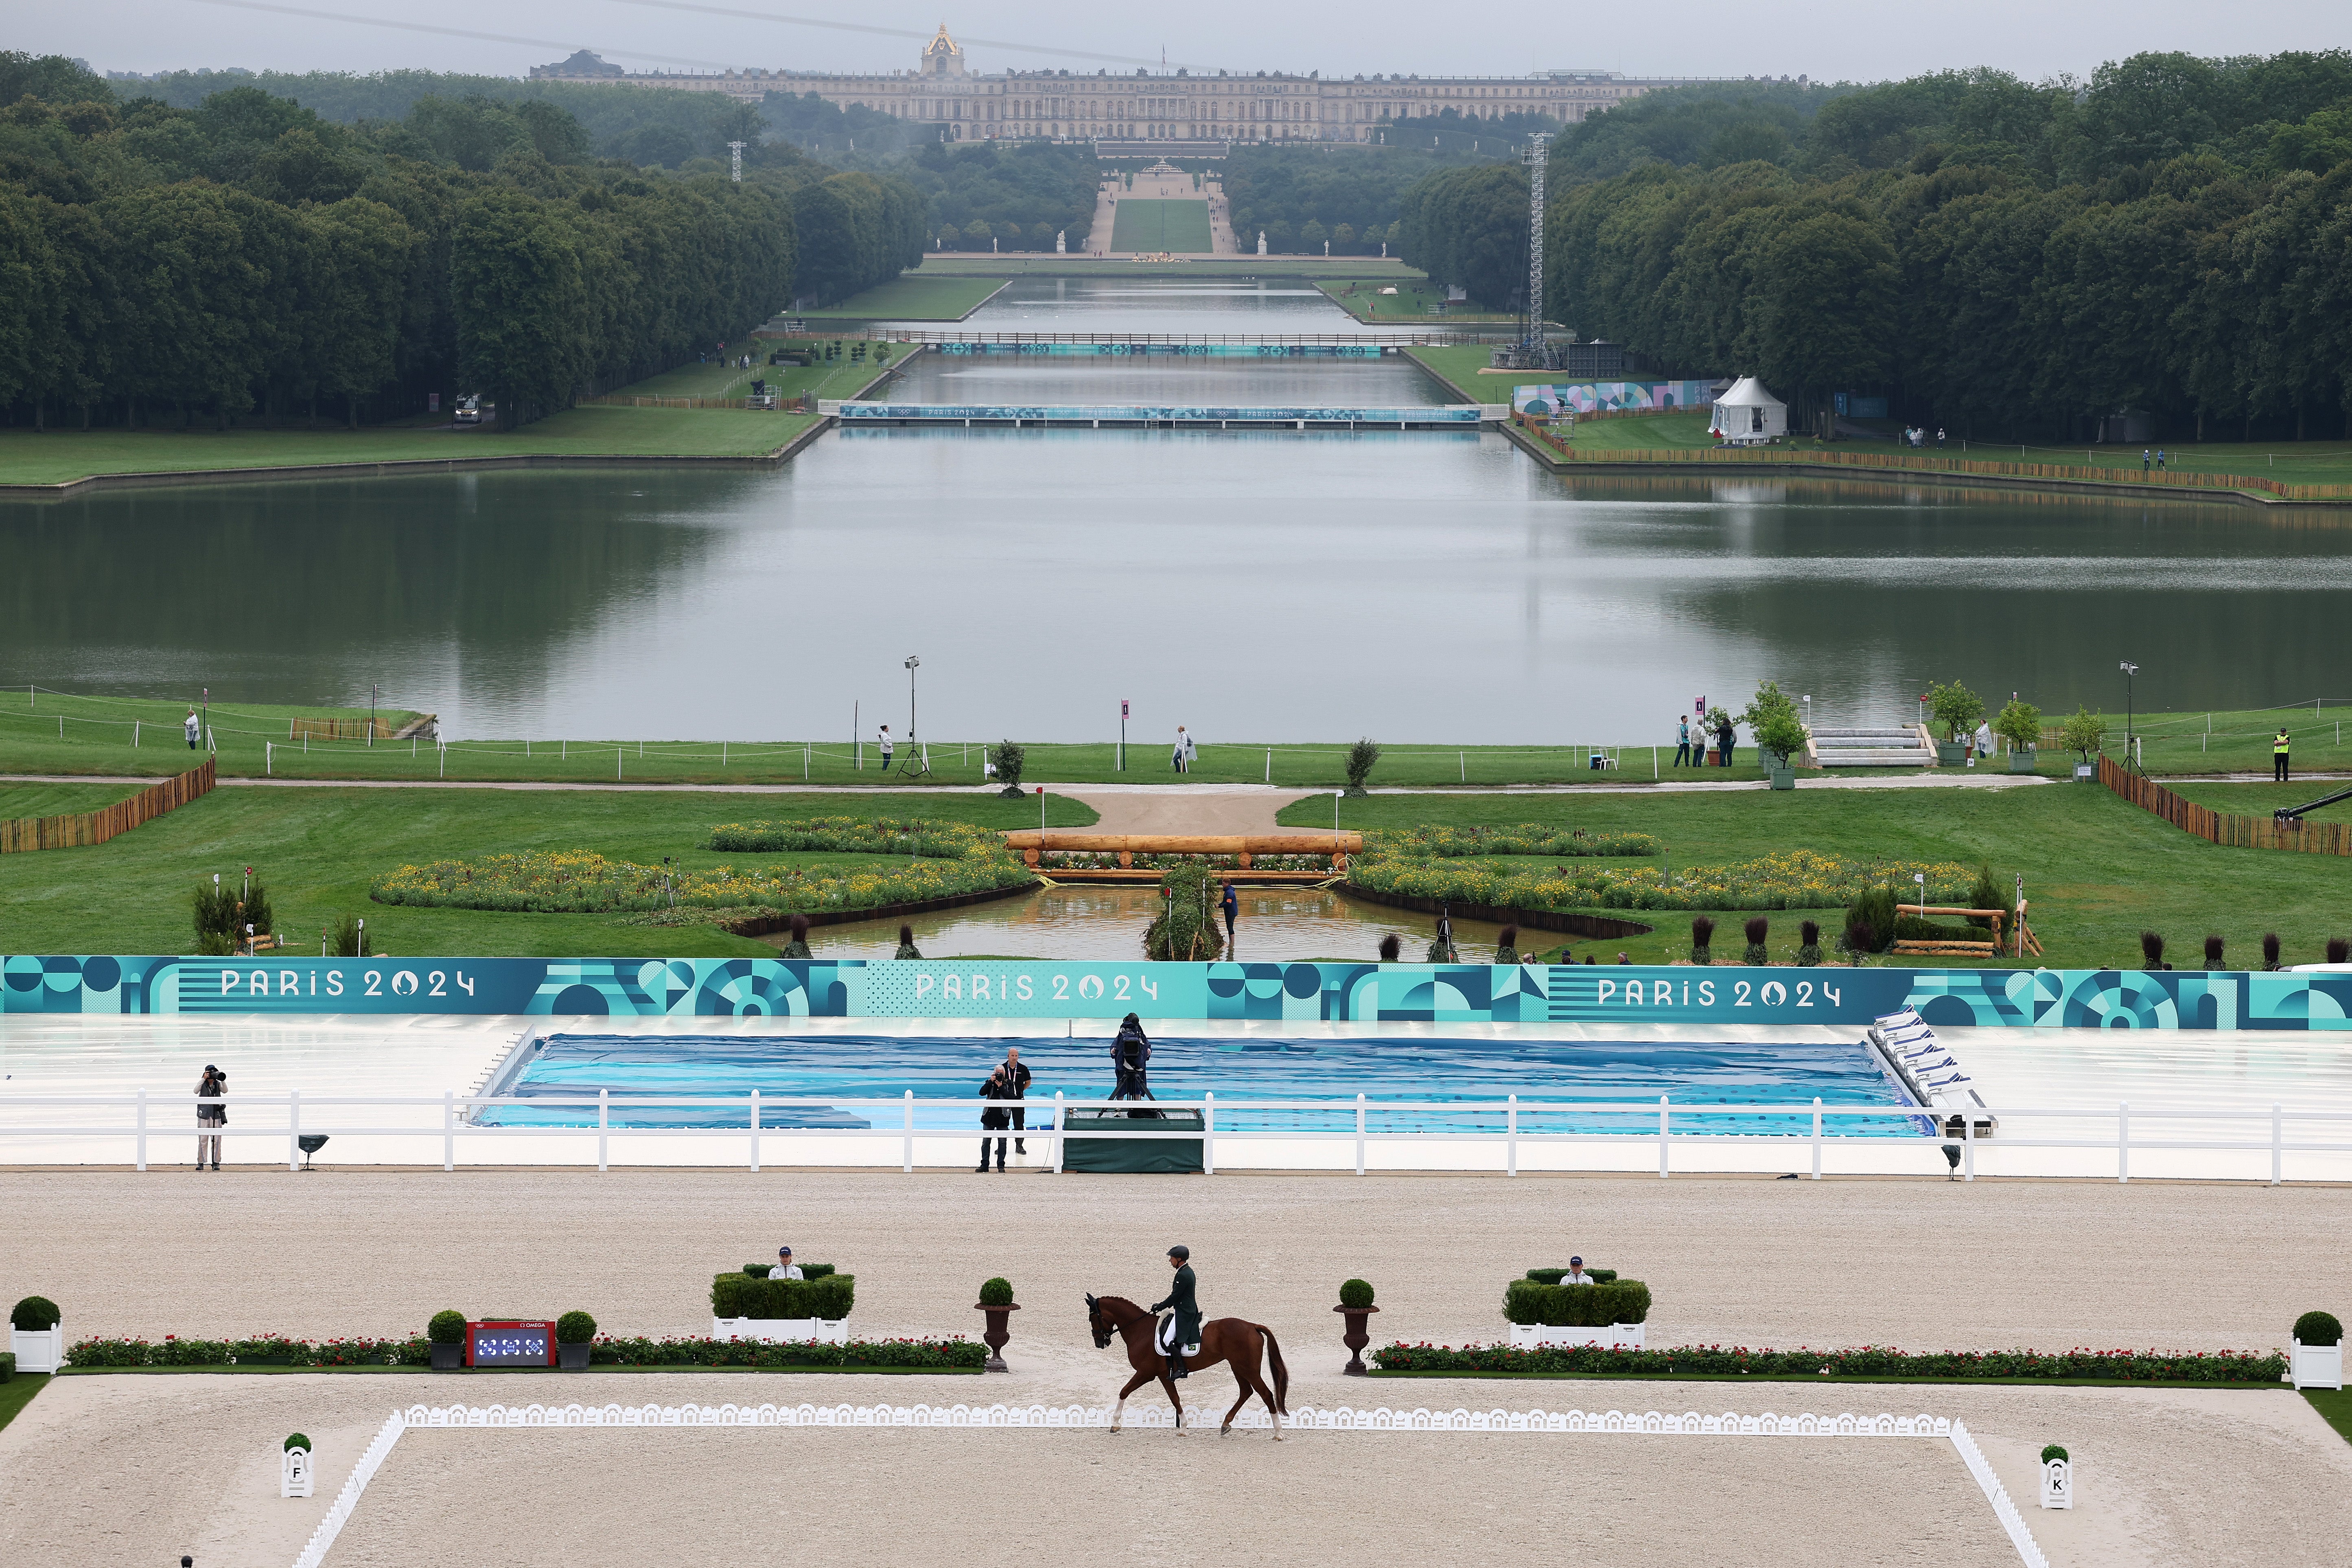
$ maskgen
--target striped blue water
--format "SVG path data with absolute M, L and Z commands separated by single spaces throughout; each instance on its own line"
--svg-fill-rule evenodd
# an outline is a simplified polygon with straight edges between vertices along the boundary
M 1220 1129 L 1349 1131 L 1358 1092 L 1371 1101 L 1494 1102 L 1516 1092 L 1525 1103 L 1716 1104 L 1788 1106 L 1789 1110 L 1728 1116 L 1670 1116 L 1674 1133 L 1810 1133 L 1811 1104 L 1903 1106 L 1910 1102 L 1861 1044 L 1404 1038 L 1156 1038 L 1150 1070 L 1152 1090 L 1165 1100 L 1311 1100 L 1335 1102 L 1328 1109 L 1218 1112 Z M 616 1126 L 743 1127 L 750 1090 L 760 1089 L 765 1127 L 898 1127 L 900 1109 L 832 1103 L 865 1100 L 974 1098 L 1010 1045 L 1033 1069 L 1031 1125 L 1042 1125 L 1056 1089 L 1073 1099 L 1106 1099 L 1114 1088 L 1108 1041 L 1053 1037 L 737 1036 L 559 1034 L 544 1037 L 501 1079 L 496 1092 L 521 1097 L 526 1104 L 488 1108 L 482 1120 L 500 1125 L 593 1124 L 594 1109 L 530 1101 L 596 1095 L 726 1096 L 727 1105 L 614 1108 Z M 1381 1115 L 1372 1125 L 1388 1131 L 1502 1131 L 1503 1111 L 1433 1110 Z M 1524 1130 L 1654 1135 L 1656 1118 L 1589 1112 L 1521 1117 Z M 1850 1135 L 1915 1136 L 1921 1129 L 1912 1117 L 1832 1119 L 1824 1131 Z M 919 1103 L 918 1130 L 966 1130 L 977 1126 L 978 1107 Z M 774 1106 L 773 1097 L 823 1100 L 817 1106 Z

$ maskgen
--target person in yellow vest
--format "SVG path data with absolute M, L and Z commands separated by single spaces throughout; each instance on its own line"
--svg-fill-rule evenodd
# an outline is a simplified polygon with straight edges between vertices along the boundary
M 2274 742 L 2274 764 L 2273 776 L 2274 782 L 2288 782 L 2290 773 L 2290 733 L 2286 727 L 2283 726 L 2278 730 Z

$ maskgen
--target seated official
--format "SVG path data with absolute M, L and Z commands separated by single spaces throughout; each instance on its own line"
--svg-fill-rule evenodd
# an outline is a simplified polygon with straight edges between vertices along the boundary
M 794 1264 L 792 1248 L 788 1246 L 780 1247 L 778 1263 L 772 1270 L 769 1278 L 772 1279 L 801 1279 L 804 1278 L 802 1269 Z
M 1593 1285 L 1599 1282 L 1584 1270 L 1583 1260 L 1580 1256 L 1573 1256 L 1570 1260 L 1570 1269 L 1558 1282 L 1562 1285 Z

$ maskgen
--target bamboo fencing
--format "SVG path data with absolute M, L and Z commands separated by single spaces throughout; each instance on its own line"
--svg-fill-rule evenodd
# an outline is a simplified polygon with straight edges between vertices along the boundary
M 99 845 L 213 791 L 215 784 L 215 763 L 208 758 L 201 766 L 147 789 L 125 800 L 94 811 L 48 816 L 0 820 L 0 854 Z
M 2287 821 L 2223 813 L 2189 800 L 2149 779 L 2121 767 L 2103 753 L 2098 763 L 2100 781 L 2114 793 L 2179 828 L 2220 846 L 2343 856 L 2352 855 L 2352 824 Z
M 1759 448 L 1574 449 L 1550 432 L 1535 432 L 1564 459 L 1579 462 L 1713 463 L 1846 467 L 1895 471 L 2071 480 L 2079 483 L 2126 484 L 2168 489 L 2255 490 L 2294 500 L 2352 500 L 2352 484 L 2291 484 L 2265 477 L 2195 471 L 2146 471 L 2072 464 L 1988 460 L 1867 452 L 1780 450 Z
M 289 720 L 288 741 L 291 742 L 306 739 L 345 740 L 392 739 L 394 732 L 390 721 L 379 717 L 367 719 L 310 718 L 297 717 Z

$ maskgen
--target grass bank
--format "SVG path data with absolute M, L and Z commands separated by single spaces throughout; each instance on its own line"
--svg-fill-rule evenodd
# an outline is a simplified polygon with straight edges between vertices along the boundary
M 1150 263 L 1121 258 L 1035 253 L 990 256 L 935 256 L 925 258 L 919 275 L 1007 278 L 1027 276 L 1094 277 L 1129 279 L 1147 277 L 1285 277 L 1400 279 L 1419 279 L 1424 275 L 1399 260 L 1354 257 L 1244 256 L 1192 258 L 1181 261 Z
M 1400 280 L 1392 277 L 1320 280 L 1315 286 L 1340 308 L 1360 321 L 1392 326 L 1423 325 L 1433 331 L 1444 331 L 1449 323 L 1507 323 L 1517 321 L 1516 316 L 1496 312 L 1475 302 L 1458 303 L 1450 309 L 1432 310 L 1445 305 L 1444 286 L 1425 280 Z M 1393 295 L 1381 292 L 1394 288 Z
M 1209 205 L 1206 200 L 1123 197 L 1117 201 L 1110 247 L 1112 251 L 1208 255 L 1213 249 Z
M 2287 962 L 2317 962 L 2326 939 L 2352 929 L 2343 897 L 2347 863 L 2336 858 L 2221 847 L 2184 834 L 2097 786 L 2069 784 L 2007 791 L 1828 790 L 1720 795 L 1381 795 L 1342 803 L 1345 826 L 1361 829 L 1433 824 L 1495 826 L 1524 822 L 1660 836 L 1670 865 L 1685 868 L 1753 860 L 1801 849 L 1864 859 L 1911 859 L 1990 865 L 2001 888 L 2022 871 L 2032 922 L 2052 967 L 2140 967 L 2139 933 L 2162 932 L 2175 964 L 2194 965 L 2208 933 L 2224 936 L 2231 963 L 2258 963 L 2263 932 L 2279 932 Z M 1576 944 L 1609 961 L 1622 948 L 1639 963 L 1687 957 L 1690 913 L 1603 910 L 1657 924 L 1650 937 Z M 1302 800 L 1279 814 L 1283 825 L 1307 829 L 1329 826 L 1329 800 Z M 1769 912 L 1775 956 L 1795 945 L 1801 911 Z M 1718 913 L 1717 952 L 1737 951 L 1738 913 Z M 1833 933 L 1843 920 L 1819 917 Z
M 879 319 L 958 321 L 970 315 L 1004 286 L 1001 279 L 981 276 L 932 275 L 928 261 L 922 272 L 906 274 L 830 306 L 801 310 L 791 314 L 802 321 L 861 321 Z
M 628 925 L 625 915 L 520 913 L 375 904 L 367 898 L 370 879 L 403 865 L 486 855 L 579 849 L 646 864 L 668 856 L 688 868 L 787 861 L 847 865 L 873 858 L 860 856 L 719 854 L 700 847 L 713 825 L 751 817 L 898 815 L 946 818 L 996 829 L 1037 824 L 1037 804 L 982 795 L 915 795 L 878 803 L 872 795 L 767 797 L 701 795 L 227 787 L 101 846 L 0 856 L 0 952 L 170 953 L 185 952 L 194 936 L 189 895 L 215 871 L 231 882 L 249 865 L 270 890 L 277 924 L 297 952 L 316 952 L 320 928 L 345 913 L 365 917 L 374 949 L 394 955 L 437 954 L 561 956 L 773 956 L 773 946 L 710 928 Z M 1046 817 L 1052 826 L 1087 826 L 1096 815 L 1081 803 L 1049 795 Z

